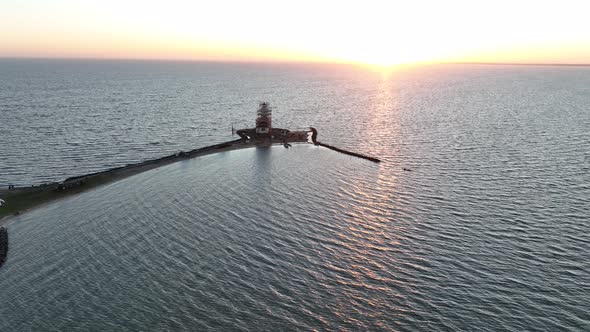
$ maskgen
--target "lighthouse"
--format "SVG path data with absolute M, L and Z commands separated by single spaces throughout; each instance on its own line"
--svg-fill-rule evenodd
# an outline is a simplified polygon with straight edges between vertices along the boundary
M 269 135 L 272 131 L 272 110 L 267 102 L 261 102 L 258 109 L 257 113 L 256 124 L 256 134 L 265 134 Z
M 266 144 L 271 143 L 275 140 L 282 143 L 295 142 L 308 142 L 308 131 L 298 131 L 292 132 L 286 129 L 278 128 L 272 126 L 272 110 L 268 102 L 260 102 L 256 115 L 255 128 L 240 129 L 235 132 L 243 140 L 247 142 L 252 141 Z

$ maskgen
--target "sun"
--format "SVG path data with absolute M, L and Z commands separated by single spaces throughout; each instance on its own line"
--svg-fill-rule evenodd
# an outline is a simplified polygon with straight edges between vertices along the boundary
M 372 66 L 386 68 L 401 64 L 397 61 L 385 55 L 375 55 L 377 56 L 369 57 L 361 62 L 363 62 L 367 64 Z
M 396 53 L 384 48 L 380 47 L 376 47 L 366 54 L 359 55 L 351 59 L 352 61 L 356 63 L 377 71 L 390 71 L 396 68 L 412 64 L 416 60 L 409 58 L 405 58 L 401 56 L 403 54 Z
M 428 52 L 414 45 L 407 45 L 395 39 L 384 36 L 378 33 L 367 33 L 365 38 L 349 44 L 342 45 L 339 49 L 341 57 L 355 63 L 361 64 L 378 69 L 389 69 L 405 65 L 426 61 L 428 60 Z

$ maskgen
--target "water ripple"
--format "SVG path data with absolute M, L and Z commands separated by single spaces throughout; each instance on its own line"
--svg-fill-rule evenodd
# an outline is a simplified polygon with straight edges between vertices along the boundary
M 11 245 L 9 259 L 0 271 L 0 330 L 402 330 L 508 330 L 589 330 L 590 322 L 586 308 L 590 307 L 590 229 L 587 220 L 590 192 L 587 153 L 590 149 L 587 85 L 590 77 L 586 69 L 476 67 L 469 68 L 441 66 L 401 71 L 388 77 L 334 67 L 277 67 L 267 71 L 263 65 L 133 64 L 118 72 L 100 61 L 78 69 L 92 72 L 84 81 L 64 82 L 40 67 L 35 78 L 23 78 L 17 67 L 0 66 L 4 79 L 0 84 L 0 145 L 4 147 L 0 164 L 0 183 L 28 184 L 50 181 L 230 139 L 230 126 L 248 125 L 260 91 L 275 91 L 276 119 L 285 128 L 315 124 L 325 142 L 378 156 L 385 161 L 378 165 L 313 146 L 243 150 L 216 154 L 163 167 L 57 202 L 22 216 L 10 224 Z

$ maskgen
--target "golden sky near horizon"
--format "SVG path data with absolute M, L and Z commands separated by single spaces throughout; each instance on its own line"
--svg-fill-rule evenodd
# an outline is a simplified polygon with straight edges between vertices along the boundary
M 423 62 L 469 62 L 590 63 L 590 1 L 571 0 L 553 1 L 512 0 L 482 1 L 453 0 L 445 1 L 420 0 L 410 1 L 324 1 L 318 0 L 278 1 L 260 0 L 238 1 L 220 0 L 210 1 L 169 0 L 165 1 L 113 0 L 92 1 L 56 0 L 1 0 L 0 5 L 0 57 L 67 57 L 100 58 L 191 59 L 254 61 L 311 61 L 350 62 L 386 65 Z

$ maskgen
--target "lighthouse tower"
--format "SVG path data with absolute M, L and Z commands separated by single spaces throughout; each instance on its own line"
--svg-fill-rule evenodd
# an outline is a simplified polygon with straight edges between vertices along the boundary
M 257 112 L 256 125 L 256 134 L 266 134 L 270 135 L 272 127 L 272 110 L 267 102 L 262 102 L 259 104 L 259 108 Z

